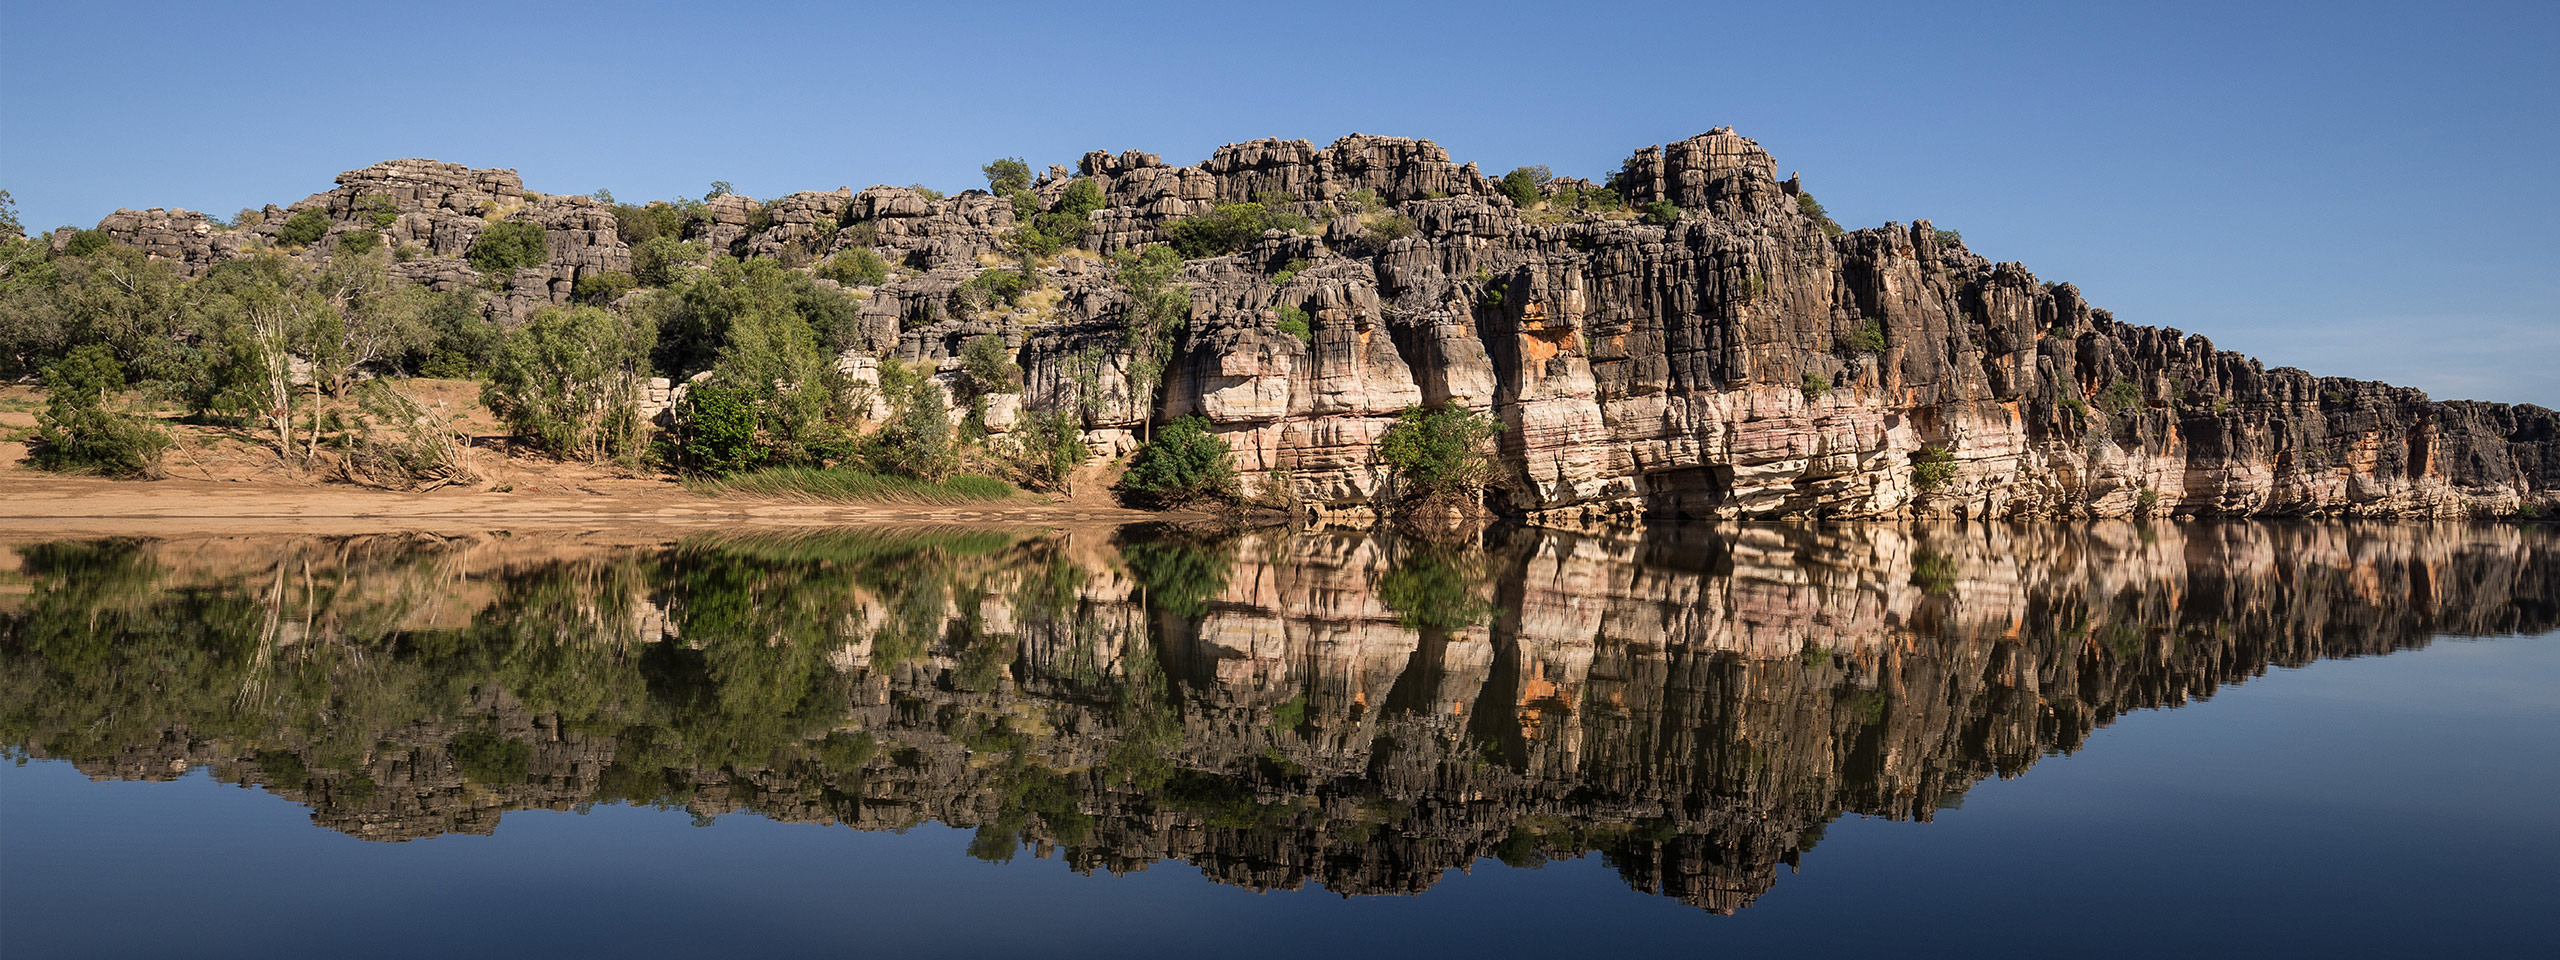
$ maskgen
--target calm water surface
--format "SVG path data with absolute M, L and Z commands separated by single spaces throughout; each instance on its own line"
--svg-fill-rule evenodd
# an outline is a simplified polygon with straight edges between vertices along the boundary
M 2104 524 L 2091 526 L 1732 526 L 1619 538 L 1511 530 L 1460 549 L 1339 535 L 866 531 L 611 548 L 522 538 L 187 538 L 0 545 L 0 741 L 19 762 L 0 766 L 0 955 L 26 957 L 982 955 L 1171 956 L 1737 955 L 1748 951 L 1995 956 L 2553 955 L 2560 929 L 2560 533 L 2467 525 Z

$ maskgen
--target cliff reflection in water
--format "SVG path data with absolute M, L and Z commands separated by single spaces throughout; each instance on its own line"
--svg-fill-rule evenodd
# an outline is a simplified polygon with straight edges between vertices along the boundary
M 1925 820 L 1987 776 L 2014 776 L 2129 710 L 2181 704 L 2279 665 L 2405 649 L 2437 637 L 2543 631 L 2560 619 L 2560 538 L 2547 529 L 2453 525 L 2104 524 L 2093 526 L 1741 526 L 1630 540 L 1514 530 L 1461 550 L 1344 536 L 866 532 L 631 549 L 400 537 L 63 542 L 0 549 L 0 740 L 22 756 L 66 759 L 96 777 L 168 779 L 200 766 L 310 807 L 316 824 L 377 841 L 495 830 L 504 811 L 621 802 L 884 829 L 935 821 L 976 829 L 971 855 L 1059 857 L 1081 872 L 1186 860 L 1222 883 L 1363 893 L 1416 892 L 1486 856 L 1517 866 L 1600 851 L 1633 887 L 1724 912 L 1750 904 L 1844 812 Z

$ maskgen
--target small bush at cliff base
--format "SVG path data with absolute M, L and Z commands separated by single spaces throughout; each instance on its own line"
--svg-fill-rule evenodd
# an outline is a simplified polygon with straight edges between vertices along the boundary
M 548 256 L 544 229 L 541 224 L 519 220 L 510 220 L 488 224 L 474 242 L 467 256 L 469 263 L 476 269 L 489 273 L 511 273 L 518 269 L 545 263 Z
M 1139 504 L 1166 507 L 1233 498 L 1238 488 L 1230 445 L 1207 432 L 1207 420 L 1187 416 L 1168 425 L 1136 452 L 1120 486 Z
M 1049 410 L 1025 413 L 1017 422 L 1011 437 L 1015 445 L 1009 459 L 1027 486 L 1043 490 L 1057 490 L 1065 488 L 1071 475 L 1091 457 L 1092 449 L 1084 439 L 1079 421 L 1066 411 Z
M 1914 485 L 1921 491 L 1931 491 L 1945 487 L 1955 479 L 1957 469 L 1954 456 L 1950 450 L 1944 446 L 1932 444 L 1913 455 L 1914 471 Z
M 1495 474 L 1490 442 L 1501 432 L 1499 423 L 1465 407 L 1443 406 L 1430 408 L 1415 406 L 1406 408 L 1380 439 L 1375 456 L 1389 469 L 1402 495 L 1409 500 L 1444 498 L 1472 499 Z
M 1645 204 L 1641 211 L 1643 221 L 1648 224 L 1667 227 L 1677 223 L 1681 213 L 1678 207 L 1669 201 L 1657 200 Z
M 378 232 L 368 229 L 357 229 L 341 234 L 338 241 L 340 251 L 348 254 L 359 255 L 369 254 L 380 247 L 381 236 Z

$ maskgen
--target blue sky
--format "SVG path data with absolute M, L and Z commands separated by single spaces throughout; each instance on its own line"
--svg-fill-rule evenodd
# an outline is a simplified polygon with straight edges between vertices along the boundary
M 74 3 L 0 0 L 0 178 L 31 229 L 90 224 L 119 206 L 229 211 L 323 191 L 338 172 L 402 155 L 519 169 L 531 189 L 643 199 L 702 193 L 715 178 L 754 196 L 880 183 L 970 187 L 993 156 L 1070 164 L 1087 149 L 1143 149 L 1192 163 L 1221 143 L 1270 135 L 1324 141 L 1352 132 L 1430 137 L 1493 174 L 1529 162 L 1597 178 L 1634 150 L 1729 124 L 1765 145 L 1848 225 L 1927 219 L 1962 232 L 1974 250 L 2080 286 L 2123 319 L 2201 333 L 2277 364 L 2409 384 L 2441 397 L 2560 403 L 2560 277 L 2544 249 L 2560 205 L 2560 3 L 1992 4 L 1355 3 L 529 4 Z

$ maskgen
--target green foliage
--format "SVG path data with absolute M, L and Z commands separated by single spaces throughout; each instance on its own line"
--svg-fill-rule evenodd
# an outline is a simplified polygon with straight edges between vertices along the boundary
M 1304 309 L 1295 305 L 1283 305 L 1278 308 L 1277 330 L 1311 343 L 1314 337 L 1309 314 Z
M 1499 422 L 1462 406 L 1444 405 L 1435 407 L 1409 406 L 1379 440 L 1375 456 L 1387 467 L 1405 499 L 1459 498 L 1472 499 L 1493 476 L 1492 440 L 1502 432 Z
M 646 308 L 660 334 L 651 361 L 664 376 L 682 378 L 711 367 L 734 337 L 733 329 L 743 317 L 756 313 L 777 320 L 782 314 L 796 318 L 815 337 L 813 349 L 832 355 L 862 344 L 859 299 L 844 291 L 821 284 L 807 274 L 782 267 L 777 261 L 762 257 L 747 261 L 723 259 L 710 268 L 697 271 L 647 300 Z
M 34 240 L 0 240 L 0 253 L 9 257 L 0 276 L 0 379 L 15 379 L 38 373 L 79 345 L 107 345 L 132 381 L 154 386 L 190 380 L 201 367 L 199 287 L 179 275 L 169 261 L 150 258 L 132 246 L 103 242 L 82 254 L 49 255 L 45 243 Z
M 1930 548 L 1921 547 L 1914 550 L 1911 576 L 1909 582 L 1922 588 L 1923 593 L 1935 596 L 1951 595 L 1958 578 L 1958 570 L 1952 557 Z
M 1169 424 L 1135 452 L 1121 485 L 1123 490 L 1142 505 L 1169 507 L 1211 501 L 1232 500 L 1239 491 L 1230 445 L 1207 432 L 1207 421 L 1198 417 L 1184 417 Z
M 1312 225 L 1308 218 L 1257 202 L 1219 204 L 1211 213 L 1175 221 L 1165 228 L 1171 243 L 1184 259 L 1196 259 L 1231 254 L 1251 246 L 1268 230 L 1300 232 L 1310 229 Z
M 2134 516 L 2141 517 L 2148 517 L 2154 514 L 2160 500 L 2160 494 L 2155 490 L 2148 488 L 2143 488 L 2138 493 Z
M 1208 600 L 1226 591 L 1235 563 L 1235 544 L 1231 539 L 1202 538 L 1178 534 L 1120 543 L 1119 552 L 1132 577 L 1147 591 L 1147 600 L 1158 609 L 1186 618 L 1197 618 L 1208 612 Z
M 647 238 L 635 244 L 632 251 L 633 277 L 643 287 L 670 287 L 680 282 L 685 276 L 684 267 L 701 261 L 705 253 L 698 245 L 679 241 L 668 236 L 660 235 Z
M 7 190 L 0 190 L 0 239 L 24 238 L 25 232 L 14 199 Z
M 1000 304 L 1008 308 L 1017 305 L 1024 294 L 1029 292 L 1033 284 L 1032 277 L 1019 270 L 1008 268 L 996 268 L 981 272 L 954 289 L 951 299 L 956 310 L 964 315 L 975 314 Z
M 1075 471 L 1092 457 L 1092 448 L 1083 436 L 1080 423 L 1074 415 L 1062 410 L 1027 411 L 1018 419 L 1011 435 L 1015 445 L 1009 460 L 1025 484 L 1036 489 L 1055 490 L 1064 488 Z
M 425 306 L 423 320 L 428 332 L 426 343 L 404 360 L 402 366 L 419 376 L 455 379 L 476 379 L 494 360 L 503 337 L 498 327 L 483 314 L 478 293 L 467 288 L 436 295 Z
M 369 229 L 358 229 L 341 233 L 338 238 L 338 248 L 340 252 L 360 256 L 372 253 L 380 247 L 382 237 L 377 231 Z
M 483 273 L 508 274 L 518 269 L 545 263 L 548 258 L 545 231 L 541 224 L 522 220 L 507 220 L 487 224 L 473 243 L 467 255 L 468 262 Z
M 1552 178 L 1552 172 L 1544 166 L 1524 166 L 1507 172 L 1498 182 L 1498 189 L 1518 208 L 1525 210 L 1544 199 L 1541 184 Z
M 2099 398 L 2099 404 L 2103 409 L 2120 414 L 2129 413 L 2142 404 L 2143 394 L 2141 387 L 2132 381 L 2120 379 L 2112 382 Z
M 396 223 L 398 216 L 397 204 L 386 194 L 374 193 L 364 195 L 355 203 L 354 211 L 357 219 L 370 224 L 377 230 L 387 230 Z
M 681 241 L 685 232 L 696 222 L 707 221 L 708 213 L 700 201 L 680 199 L 672 202 L 661 201 L 640 205 L 615 204 L 612 209 L 616 220 L 618 236 L 626 243 L 635 247 L 652 240 L 662 239 L 670 243 Z
M 1183 259 L 1173 250 L 1157 244 L 1138 251 L 1122 251 L 1114 257 L 1115 279 L 1124 297 L 1124 348 L 1130 357 L 1127 378 L 1133 397 L 1142 410 L 1152 411 L 1175 340 L 1189 318 L 1189 291 L 1175 281 L 1183 271 Z
M 481 399 L 519 436 L 541 451 L 565 459 L 633 458 L 639 453 L 642 427 L 637 412 L 640 384 L 653 334 L 646 321 L 591 307 L 542 308 L 527 325 L 504 338 Z
M 1285 287 L 1310 265 L 1306 258 L 1294 258 L 1272 275 L 1271 281 L 1274 287 Z
M 60 472 L 92 472 L 115 476 L 146 476 L 157 474 L 162 453 L 171 443 L 164 433 L 108 406 L 126 385 L 125 371 L 105 344 L 87 344 L 74 349 L 44 372 L 47 406 L 39 413 L 30 459 L 37 468 Z
M 1819 373 L 1808 371 L 1802 377 L 1802 391 L 1808 400 L 1818 400 L 1826 396 L 1832 389 L 1832 385 L 1827 377 Z
M 1002 500 L 1015 496 L 1020 491 L 1004 481 L 983 476 L 962 474 L 931 480 L 896 474 L 880 474 L 842 466 L 829 468 L 785 467 L 756 470 L 688 484 L 694 490 L 715 495 L 736 495 L 852 503 L 963 504 Z
M 1396 241 L 1412 235 L 1418 229 L 1411 219 L 1402 214 L 1387 214 L 1366 225 L 1361 236 L 1372 248 L 1383 250 Z
M 1003 338 L 988 334 L 972 338 L 963 345 L 960 357 L 961 363 L 956 384 L 962 402 L 973 402 L 990 394 L 1016 392 L 1021 389 L 1024 372 L 1014 359 Z
M 677 428 L 668 440 L 673 467 L 695 473 L 724 476 L 767 466 L 771 452 L 758 443 L 758 415 L 749 392 L 709 381 L 691 384 L 671 416 Z
M 992 191 L 1001 197 L 1025 190 L 1030 186 L 1032 174 L 1028 164 L 1018 156 L 995 160 L 981 168 Z
M 1957 467 L 1951 450 L 1941 445 L 1931 444 L 1911 456 L 1914 466 L 1914 484 L 1917 489 L 1925 492 L 1940 489 L 1951 483 L 1956 477 Z
M 292 216 L 276 235 L 277 242 L 289 246 L 303 246 L 317 241 L 327 233 L 331 223 L 326 213 L 317 207 L 303 209 Z
M 456 735 L 448 747 L 457 772 L 473 782 L 490 786 L 505 786 L 524 782 L 529 775 L 531 746 L 525 742 L 501 737 L 493 733 L 474 730 Z
M 1934 229 L 1933 234 L 1934 240 L 1940 245 L 1962 246 L 1962 238 L 1959 231 L 1948 229 Z
M 952 438 L 951 408 L 942 389 L 923 371 L 884 357 L 879 367 L 880 393 L 892 410 L 889 422 L 864 440 L 860 459 L 873 472 L 937 481 L 954 473 L 960 460 Z
M 62 254 L 68 257 L 85 257 L 116 244 L 111 236 L 100 230 L 91 229 L 78 231 L 65 243 Z
M 1809 193 L 1799 193 L 1796 197 L 1797 206 L 1801 215 L 1816 222 L 1826 236 L 1836 237 L 1842 234 L 1843 230 L 1829 215 L 1824 206 Z
M 1496 608 L 1477 591 L 1487 576 L 1482 564 L 1451 551 L 1424 549 L 1407 552 L 1376 582 L 1379 602 L 1397 613 L 1399 624 L 1411 629 L 1431 628 L 1449 632 L 1463 631 L 1487 620 Z
M 1857 353 L 1881 353 L 1886 347 L 1885 331 L 1878 320 L 1868 319 L 1860 322 L 1852 332 L 1835 340 L 1835 348 L 1844 352 Z
M 1646 203 L 1641 209 L 1642 220 L 1648 224 L 1667 227 L 1677 224 L 1682 213 L 1676 205 L 1666 200 L 1656 200 Z
M 574 283 L 572 297 L 579 302 L 600 306 L 610 304 L 637 287 L 637 280 L 633 275 L 617 271 L 601 271 L 581 274 Z
M 859 246 L 842 251 L 830 258 L 815 271 L 817 276 L 848 286 L 876 286 L 886 281 L 889 273 L 889 264 L 868 246 Z

